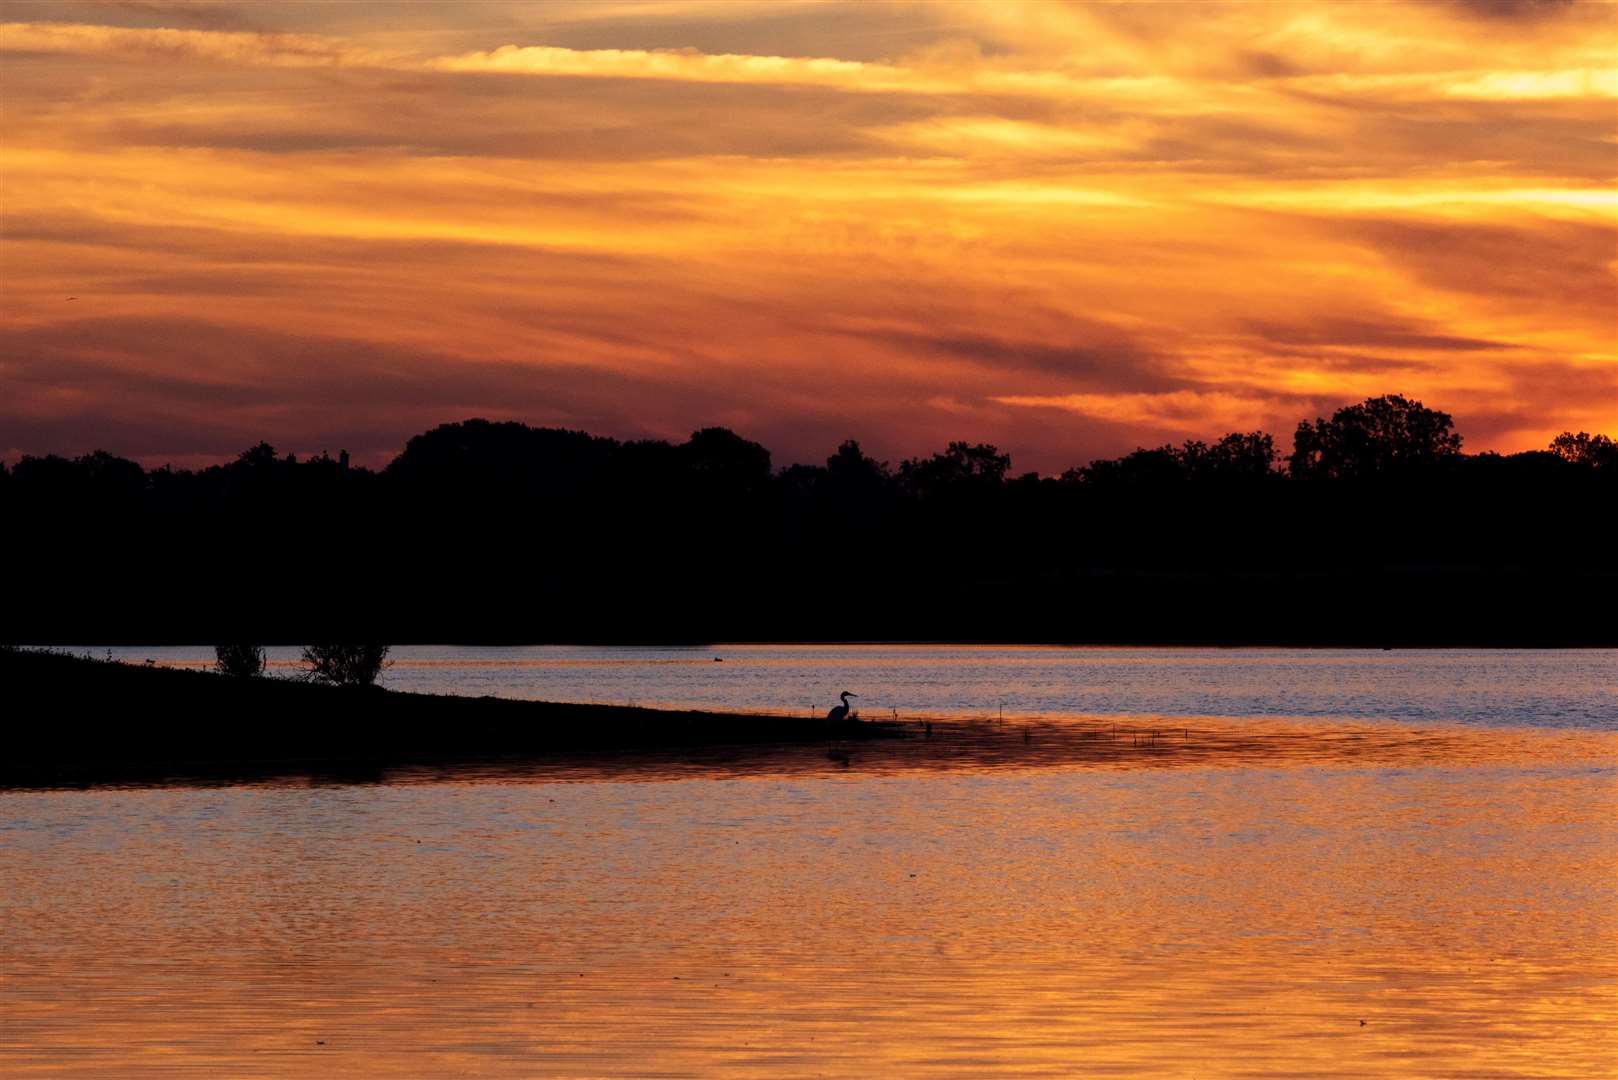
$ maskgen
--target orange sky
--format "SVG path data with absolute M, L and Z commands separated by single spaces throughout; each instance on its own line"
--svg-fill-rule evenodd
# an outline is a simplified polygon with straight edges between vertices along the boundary
M 265 4 L 145 2 L 0 5 L 0 456 L 108 448 L 150 463 L 208 463 L 263 438 L 299 452 L 344 448 L 378 464 L 431 424 L 478 415 L 627 436 L 681 436 L 720 423 L 771 446 L 778 461 L 818 460 L 849 435 L 886 458 L 929 452 L 953 437 L 992 441 L 1044 472 L 1146 445 L 1263 426 L 1288 446 L 1295 421 L 1377 393 L 1402 392 L 1454 413 L 1468 450 L 1537 448 L 1563 428 L 1618 432 L 1618 5 L 1596 2 L 993 4 L 649 3 Z

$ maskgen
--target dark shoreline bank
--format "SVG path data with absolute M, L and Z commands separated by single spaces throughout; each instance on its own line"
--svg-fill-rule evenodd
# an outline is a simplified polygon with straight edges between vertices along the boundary
M 346 689 L 281 678 L 230 679 L 213 673 L 110 662 L 57 652 L 0 648 L 0 695 L 14 721 L 0 738 L 0 787 L 55 787 L 144 782 L 167 777 L 221 780 L 252 780 L 283 776 L 361 778 L 391 768 L 479 762 L 623 755 L 893 738 L 904 734 L 896 725 L 874 722 L 831 725 L 821 719 L 421 694 L 372 688 Z

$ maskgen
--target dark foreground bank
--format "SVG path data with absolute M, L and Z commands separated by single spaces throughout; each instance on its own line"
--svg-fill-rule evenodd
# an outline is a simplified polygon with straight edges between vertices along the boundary
M 899 735 L 894 725 L 863 722 L 831 725 L 819 719 L 419 694 L 371 688 L 349 689 L 278 678 L 232 679 L 212 673 L 115 663 L 55 652 L 0 648 L 0 698 L 12 720 L 1 737 L 0 786 L 30 786 L 150 780 L 161 776 L 244 777 L 315 771 L 343 775 L 399 766 L 543 757 L 872 739 Z

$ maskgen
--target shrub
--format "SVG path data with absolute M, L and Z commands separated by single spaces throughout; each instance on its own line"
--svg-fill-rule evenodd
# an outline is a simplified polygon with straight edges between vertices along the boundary
M 389 646 L 365 644 L 327 644 L 304 646 L 301 659 L 308 665 L 306 678 L 341 686 L 367 686 L 373 684 L 386 665 Z
M 265 649 L 259 645 L 233 644 L 235 645 L 216 645 L 216 670 L 222 674 L 234 677 L 252 677 L 260 675 L 266 669 Z

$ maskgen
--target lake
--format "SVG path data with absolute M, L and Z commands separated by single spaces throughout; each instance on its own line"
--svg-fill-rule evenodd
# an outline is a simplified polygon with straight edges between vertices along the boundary
M 691 649 L 401 647 L 385 679 L 397 689 L 792 712 L 823 711 L 847 688 L 867 715 L 938 722 L 938 737 L 831 758 L 819 748 L 733 760 L 679 759 L 390 775 L 383 784 L 294 781 L 245 786 L 0 792 L 0 1074 L 11 1076 L 971 1077 L 1032 1076 L 1592 1077 L 1618 1075 L 1618 652 L 1109 649 L 729 645 Z M 112 649 L 135 662 L 206 664 L 208 649 Z
M 871 716 L 904 715 L 979 717 L 1003 714 L 1030 716 L 1282 717 L 1499 726 L 1618 728 L 1618 650 L 1436 650 L 1104 648 L 905 645 L 724 645 L 685 648 L 396 646 L 382 684 L 407 691 L 822 715 L 845 689 L 862 696 L 854 704 Z M 125 660 L 195 667 L 212 666 L 212 647 L 83 646 L 72 650 Z M 299 670 L 297 648 L 271 647 L 270 674 L 289 675 Z

